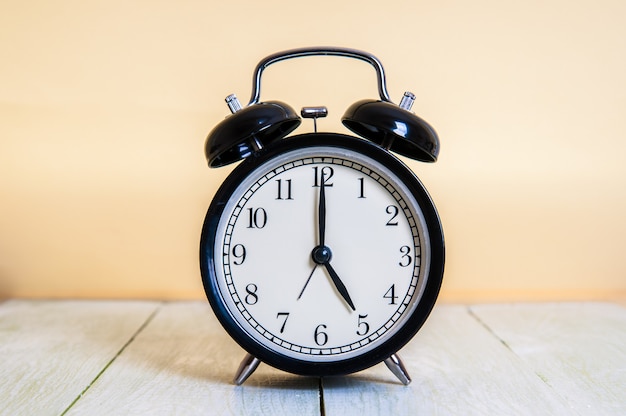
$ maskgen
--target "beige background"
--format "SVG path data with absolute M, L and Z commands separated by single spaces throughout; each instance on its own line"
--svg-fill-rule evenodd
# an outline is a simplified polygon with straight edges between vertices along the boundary
M 414 110 L 437 129 L 443 145 L 437 164 L 410 163 L 433 196 L 440 211 L 447 239 L 448 259 L 442 298 L 448 301 L 578 299 L 614 299 L 626 297 L 625 241 L 626 235 L 626 2 L 603 0 L 557 1 L 353 1 L 139 1 L 3 0 L 0 7 L 0 297 L 203 298 L 197 256 L 200 227 L 213 194 L 232 167 L 210 170 L 204 162 L 203 141 L 210 129 L 229 113 L 222 99 L 233 91 L 247 103 L 253 68 L 261 58 L 277 51 L 301 46 L 332 45 L 364 49 L 379 57 L 387 71 L 389 91 L 396 102 L 405 89 L 417 94 Z M 264 78 L 262 98 L 285 100 L 297 109 L 305 105 L 326 105 L 331 115 L 320 124 L 323 130 L 346 132 L 339 120 L 346 106 L 360 98 L 376 98 L 374 71 L 365 63 L 338 58 L 309 58 L 272 65 Z M 311 130 L 310 121 L 300 131 Z

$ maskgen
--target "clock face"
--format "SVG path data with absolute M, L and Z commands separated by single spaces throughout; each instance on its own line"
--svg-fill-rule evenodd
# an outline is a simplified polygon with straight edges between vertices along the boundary
M 443 244 L 439 223 L 430 200 L 417 180 L 401 163 L 374 145 L 347 136 L 316 134 L 286 139 L 284 148 L 244 167 L 245 177 L 236 171 L 237 180 L 228 181 L 220 190 L 208 215 L 202 240 L 203 276 L 209 299 L 222 323 L 238 342 L 260 359 L 292 372 L 307 373 L 306 363 L 322 367 L 327 374 L 335 373 L 334 363 L 352 363 L 347 367 L 339 365 L 337 373 L 371 365 L 393 353 L 412 337 L 430 312 L 440 285 L 443 262 Z

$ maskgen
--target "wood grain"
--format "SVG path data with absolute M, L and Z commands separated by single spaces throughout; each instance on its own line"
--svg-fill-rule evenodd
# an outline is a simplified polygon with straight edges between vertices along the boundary
M 156 309 L 159 303 L 153 302 L 66 301 L 62 302 L 32 301 L 8 301 L 0 305 L 0 415 L 59 415 L 69 407 L 117 355 Z
M 383 364 L 350 377 L 325 379 L 323 394 L 327 415 L 357 414 L 368 415 L 473 415 L 568 414 L 569 410 L 563 401 L 552 393 L 550 389 L 536 374 L 525 367 L 523 362 L 468 313 L 466 306 L 437 306 L 428 321 L 419 333 L 400 353 L 413 380 L 409 386 L 402 386 Z
M 505 414 L 510 415 L 625 415 L 626 407 L 626 307 L 607 303 L 456 305 L 438 305 L 424 327 L 400 353 L 413 380 L 409 386 L 403 386 L 383 364 L 350 376 L 319 379 L 291 375 L 262 364 L 243 386 L 232 385 L 233 375 L 244 353 L 219 326 L 207 302 L 52 301 L 11 300 L 0 305 L 0 415 L 241 415 L 245 414 L 280 415 L 465 415 Z
M 555 394 L 563 398 L 579 415 L 626 415 L 626 309 L 618 305 L 597 303 L 555 303 L 544 304 L 477 305 L 471 308 L 472 312 L 523 361 L 526 367 L 537 374 Z
M 279 415 L 320 415 L 319 384 L 318 379 L 293 376 L 273 369 L 264 364 L 241 386 L 232 385 L 232 380 L 240 361 L 246 353 L 230 339 L 214 317 L 207 302 L 175 302 L 165 304 L 146 328 L 69 411 L 67 415 L 110 414 L 183 415 L 231 415 L 256 414 Z

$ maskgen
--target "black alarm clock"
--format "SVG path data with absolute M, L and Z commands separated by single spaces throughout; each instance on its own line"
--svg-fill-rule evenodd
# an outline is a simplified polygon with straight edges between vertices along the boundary
M 410 111 L 415 96 L 407 91 L 398 106 L 389 100 L 383 67 L 377 58 L 363 51 L 341 48 L 301 48 L 282 52 L 264 58 L 254 70 L 252 98 L 244 108 L 233 94 L 226 99 L 232 114 L 216 126 L 207 137 L 205 151 L 209 166 L 214 168 L 241 161 L 217 191 L 205 217 L 200 244 L 200 266 L 204 288 L 212 309 L 227 332 L 247 353 L 234 379 L 235 384 L 242 384 L 261 362 L 290 373 L 313 376 L 345 375 L 384 362 L 404 385 L 411 380 L 397 353 L 418 332 L 433 308 L 441 286 L 444 269 L 444 241 L 440 220 L 431 198 L 418 178 L 394 153 L 425 162 L 436 162 L 440 143 L 432 127 Z M 286 59 L 322 55 L 354 58 L 371 64 L 376 70 L 380 100 L 361 100 L 348 108 L 341 122 L 358 136 L 317 131 L 317 120 L 328 115 L 325 107 L 304 107 L 299 114 L 281 101 L 260 101 L 261 75 L 267 66 Z M 313 119 L 316 132 L 289 136 L 301 124 L 301 117 Z

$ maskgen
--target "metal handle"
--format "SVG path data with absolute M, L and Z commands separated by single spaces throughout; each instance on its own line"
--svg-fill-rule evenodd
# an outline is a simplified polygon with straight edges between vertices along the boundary
M 276 53 L 266 57 L 258 64 L 254 72 L 251 98 L 248 106 L 253 105 L 258 103 L 260 99 L 261 79 L 262 72 L 270 65 L 284 60 L 301 57 L 312 56 L 338 56 L 352 58 L 364 61 L 371 64 L 376 71 L 377 77 L 379 94 L 382 101 L 391 102 L 386 87 L 386 80 L 383 67 L 379 60 L 374 56 L 368 53 L 354 49 L 333 47 L 314 47 L 310 48 L 299 48 Z

